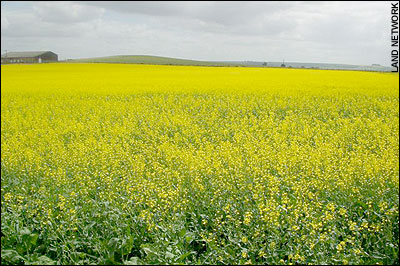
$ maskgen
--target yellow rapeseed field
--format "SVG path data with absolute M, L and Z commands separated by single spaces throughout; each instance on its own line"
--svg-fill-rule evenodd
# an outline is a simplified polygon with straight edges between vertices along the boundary
M 116 264 L 291 264 L 398 264 L 399 235 L 399 74 L 346 71 L 229 67 L 160 66 L 117 64 L 60 64 L 1 65 L 1 263 Z

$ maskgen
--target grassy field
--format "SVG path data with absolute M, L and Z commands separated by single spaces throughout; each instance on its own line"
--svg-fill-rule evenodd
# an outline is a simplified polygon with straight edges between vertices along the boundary
M 398 264 L 399 236 L 399 78 L 398 74 L 348 71 L 252 68 L 161 66 L 118 64 L 59 64 L 1 65 L 1 262 L 9 264 L 55 263 L 62 264 L 374 264 Z
M 76 59 L 70 60 L 67 62 L 82 63 L 115 63 L 138 64 L 163 65 L 173 65 L 196 66 L 239 66 L 244 64 L 238 63 L 228 63 L 218 62 L 202 61 L 183 59 L 156 56 L 140 55 L 121 55 L 119 56 L 113 56 L 90 58 Z

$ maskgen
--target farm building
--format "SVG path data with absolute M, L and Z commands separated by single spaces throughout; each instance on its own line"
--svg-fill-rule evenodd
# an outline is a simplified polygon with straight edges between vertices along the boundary
M 9 52 L 2 55 L 1 56 L 1 62 L 2 64 L 23 63 L 36 63 L 57 62 L 58 60 L 58 55 L 50 51 L 26 51 L 22 52 Z

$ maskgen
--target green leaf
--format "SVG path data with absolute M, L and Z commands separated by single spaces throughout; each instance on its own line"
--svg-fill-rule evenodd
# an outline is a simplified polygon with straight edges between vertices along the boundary
M 25 258 L 19 255 L 17 251 L 13 250 L 1 250 L 1 259 L 11 263 L 12 264 L 16 264 L 22 260 L 23 261 L 25 261 Z
M 121 246 L 121 251 L 122 249 L 121 253 L 122 255 L 126 255 L 129 254 L 132 249 L 134 244 L 134 240 L 133 236 L 131 236 L 126 240 L 124 240 L 122 245 Z
M 141 265 L 140 259 L 137 257 L 131 257 L 129 260 L 125 261 L 124 260 L 124 265 Z
M 148 255 L 152 255 L 152 254 L 156 255 L 160 255 L 158 253 L 150 249 L 150 248 L 145 247 L 143 248 L 142 248 L 144 252 Z
M 43 255 L 39 257 L 37 261 L 30 263 L 33 265 L 55 265 L 56 263 L 55 261 L 51 259 L 44 255 Z
M 25 228 L 22 228 L 20 232 L 22 236 L 23 235 L 30 235 L 31 233 L 31 232 L 28 228 L 24 227 Z
M 179 234 L 179 237 L 183 237 L 186 233 L 186 229 L 184 228 L 179 232 L 178 236 Z
M 176 256 L 172 253 L 167 251 L 166 250 L 165 257 L 169 259 L 172 259 Z
M 195 238 L 194 234 L 190 232 L 189 232 L 186 234 L 185 241 L 190 244 Z
M 176 261 L 178 263 L 179 263 L 183 262 L 185 258 L 192 254 L 196 254 L 196 252 L 192 251 L 190 252 L 188 252 L 181 255 Z
M 30 237 L 30 242 L 32 245 L 36 245 L 38 237 L 38 234 L 31 234 Z
M 119 240 L 118 238 L 111 238 L 108 242 L 108 249 L 113 251 L 117 248 Z

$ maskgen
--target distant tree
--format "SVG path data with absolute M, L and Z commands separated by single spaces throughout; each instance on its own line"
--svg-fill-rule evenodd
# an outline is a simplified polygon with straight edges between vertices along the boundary
M 267 62 L 265 62 L 261 65 L 266 66 L 268 65 Z

